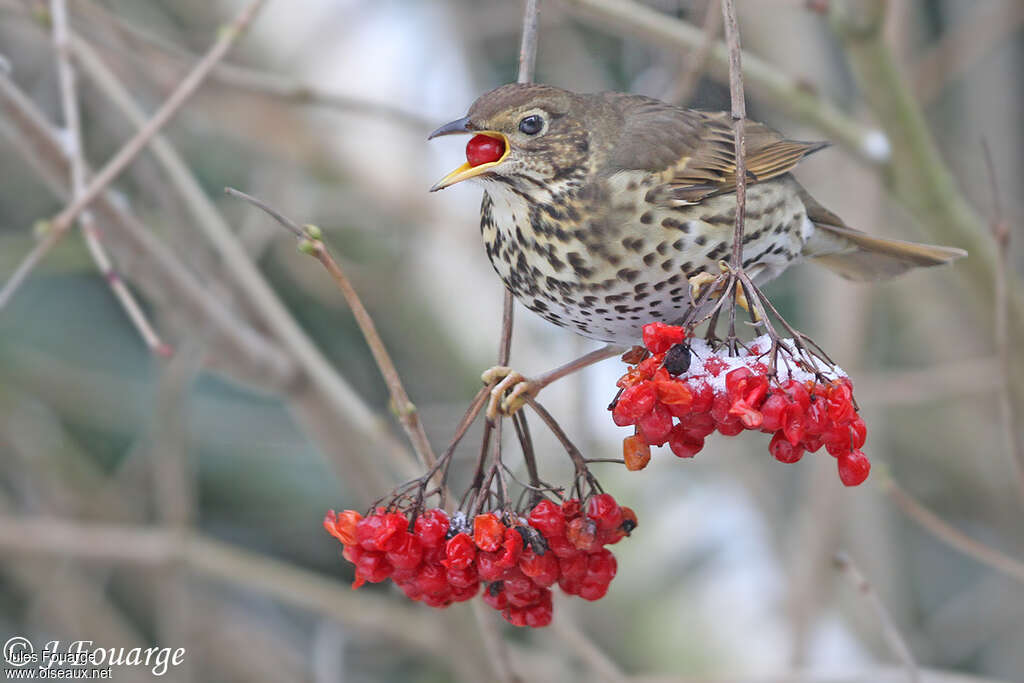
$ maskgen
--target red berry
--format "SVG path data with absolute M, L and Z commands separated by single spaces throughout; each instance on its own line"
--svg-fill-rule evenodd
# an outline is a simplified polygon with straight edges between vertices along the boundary
M 509 605 L 514 608 L 526 608 L 532 606 L 541 599 L 542 593 L 545 589 L 538 586 L 530 581 L 523 590 L 513 590 L 506 582 L 506 591 Z
M 855 449 L 849 453 L 838 458 L 838 468 L 839 476 L 843 484 L 847 486 L 856 486 L 863 482 L 868 476 L 870 469 L 870 463 L 866 456 L 859 450 Z
M 668 325 L 661 322 L 653 322 L 643 326 L 642 331 L 643 343 L 649 351 L 655 354 L 659 354 L 666 351 L 675 344 L 682 342 L 685 338 L 685 330 L 681 327 Z
M 426 511 L 417 517 L 414 527 L 415 533 L 425 548 L 433 548 L 441 546 L 444 542 L 449 526 L 449 520 L 447 514 L 439 508 L 434 508 Z
M 492 583 L 484 589 L 482 597 L 483 601 L 494 609 L 500 611 L 507 608 L 507 596 L 502 585 L 500 583 Z
M 561 513 L 567 524 L 569 521 L 582 515 L 582 507 L 580 501 L 576 498 L 564 500 L 561 506 Z
M 476 556 L 476 547 L 471 537 L 463 531 L 448 540 L 445 549 L 445 558 L 441 563 L 446 567 L 450 568 L 463 569 L 470 566 L 473 562 Z
M 625 389 L 619 397 L 613 410 L 613 421 L 619 426 L 625 426 L 635 424 L 642 417 L 651 412 L 656 402 L 656 391 L 652 382 L 646 381 Z
M 715 397 L 713 389 L 705 382 L 687 382 L 693 395 L 693 399 L 690 408 L 693 413 L 707 413 L 711 408 Z
M 523 627 L 527 626 L 526 615 L 526 610 L 521 608 L 507 608 L 502 614 L 506 621 L 514 626 Z
M 356 572 L 357 580 L 360 579 L 373 583 L 378 583 L 383 581 L 391 575 L 393 568 L 382 552 L 366 551 L 361 555 L 356 563 Z
M 594 521 L 583 517 L 579 517 L 570 521 L 567 527 L 566 537 L 573 546 L 578 549 L 584 551 L 589 551 L 596 548 L 597 544 L 597 527 Z
M 449 586 L 445 567 L 439 565 L 429 564 L 423 564 L 420 568 L 416 577 L 415 581 L 420 590 L 425 594 L 435 594 L 446 590 Z
M 684 382 L 673 379 L 672 380 L 658 381 L 655 383 L 657 398 L 659 402 L 676 410 L 684 411 L 690 407 L 693 401 L 693 394 L 689 386 Z
M 688 431 L 684 425 L 680 424 L 675 426 L 670 434 L 669 443 L 670 448 L 677 457 L 684 458 L 690 458 L 695 456 L 704 446 L 704 437 L 695 437 Z
M 599 530 L 606 531 L 618 529 L 623 521 L 623 512 L 611 494 L 604 493 L 591 497 L 588 503 L 587 510 L 587 516 L 595 522 Z
M 499 554 L 498 561 L 501 566 L 510 567 L 517 563 L 523 550 L 524 545 L 523 536 L 514 528 L 508 527 L 505 529 L 503 542 Z
M 468 163 L 474 167 L 482 164 L 496 161 L 501 158 L 505 151 L 505 144 L 501 139 L 485 135 L 476 135 L 467 142 L 466 149 L 466 155 Z
M 499 563 L 499 557 L 498 553 L 488 552 L 479 552 L 476 557 L 475 564 L 480 580 L 487 582 L 497 581 L 503 579 L 509 567 L 503 566 Z
M 565 520 L 558 505 L 546 499 L 539 502 L 529 514 L 528 519 L 529 524 L 547 539 L 558 536 L 564 535 L 565 527 Z
M 382 514 L 376 513 L 360 521 L 356 526 L 356 537 L 359 543 L 365 550 L 374 551 L 384 551 L 388 542 L 394 534 L 406 529 L 408 522 L 402 515 L 395 513 Z
M 474 525 L 473 539 L 479 549 L 486 552 L 494 552 L 501 548 L 504 539 L 506 527 L 495 513 L 486 513 L 475 516 Z
M 804 450 L 802 446 L 791 444 L 782 432 L 776 432 L 772 438 L 769 445 L 769 452 L 779 461 L 785 463 L 793 463 L 797 462 L 802 458 Z
M 480 585 L 479 582 L 475 582 L 465 587 L 454 587 L 451 594 L 452 601 L 457 602 L 462 602 L 471 599 L 477 594 Z
M 761 430 L 770 433 L 774 433 L 782 428 L 784 414 L 788 401 L 786 396 L 781 391 L 775 391 L 768 396 L 761 407 L 762 419 Z
M 730 416 L 728 419 L 718 423 L 717 430 L 722 434 L 726 436 L 734 436 L 740 433 L 744 430 L 744 424 L 737 418 Z
M 447 583 L 454 588 L 464 588 L 478 584 L 480 580 L 475 567 L 468 567 L 463 569 L 447 569 L 445 574 Z
M 325 529 L 342 543 L 346 545 L 353 545 L 357 543 L 356 532 L 357 523 L 362 520 L 362 516 L 359 512 L 352 510 L 345 510 L 336 516 L 335 510 L 329 510 L 324 518 L 323 523 Z
M 623 456 L 625 464 L 627 470 L 632 471 L 640 470 L 645 468 L 651 459 L 651 454 L 650 447 L 641 435 L 637 434 L 627 437 L 623 441 Z
M 678 426 L 693 440 L 703 439 L 715 431 L 716 424 L 714 419 L 710 414 L 704 413 L 694 413 L 679 420 Z
M 389 541 L 386 556 L 388 560 L 396 569 L 414 569 L 420 564 L 424 553 L 421 541 L 413 534 L 403 531 L 392 537 Z
M 744 399 L 740 399 L 733 402 L 729 410 L 730 415 L 738 418 L 746 429 L 756 429 L 761 426 L 763 419 L 763 414 L 759 411 L 755 409 Z
M 667 440 L 672 427 L 672 415 L 664 405 L 657 403 L 652 411 L 638 420 L 637 426 L 647 445 L 662 446 Z
M 525 609 L 525 617 L 526 625 L 533 628 L 538 628 L 546 626 L 551 623 L 553 612 L 553 608 L 551 594 L 551 590 L 545 590 L 540 600 L 533 605 Z
M 559 574 L 559 560 L 553 553 L 547 552 L 542 555 L 535 554 L 532 549 L 527 547 L 520 557 L 519 566 L 524 575 L 529 576 L 536 585 L 544 587 L 550 586 L 557 581 Z

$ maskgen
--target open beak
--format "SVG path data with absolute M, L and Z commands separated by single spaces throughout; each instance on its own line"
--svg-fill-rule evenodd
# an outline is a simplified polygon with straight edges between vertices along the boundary
M 510 147 L 508 139 L 501 133 L 494 131 L 478 131 L 472 129 L 468 117 L 464 117 L 443 125 L 434 131 L 428 136 L 428 140 L 445 135 L 460 134 L 477 134 L 484 135 L 501 140 L 504 146 L 504 151 L 501 157 L 494 161 L 472 166 L 467 161 L 439 180 L 429 191 L 434 192 L 457 183 L 483 174 L 493 167 L 503 162 L 508 155 Z

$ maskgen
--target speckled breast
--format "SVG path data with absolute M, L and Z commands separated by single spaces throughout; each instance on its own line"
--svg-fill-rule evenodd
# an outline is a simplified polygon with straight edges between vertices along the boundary
M 626 345 L 639 343 L 641 326 L 653 320 L 674 321 L 682 317 L 690 303 L 688 279 L 703 271 L 718 273 L 718 261 L 730 258 L 735 212 L 735 194 L 726 194 L 707 198 L 695 205 L 661 199 L 663 186 L 652 175 L 628 172 L 587 184 L 568 183 L 560 188 L 539 193 L 498 181 L 487 183 L 481 209 L 481 230 L 490 262 L 511 292 L 527 307 L 552 322 L 592 339 Z M 748 187 L 744 264 L 758 283 L 770 280 L 796 260 L 814 228 L 808 219 L 795 182 L 787 176 Z

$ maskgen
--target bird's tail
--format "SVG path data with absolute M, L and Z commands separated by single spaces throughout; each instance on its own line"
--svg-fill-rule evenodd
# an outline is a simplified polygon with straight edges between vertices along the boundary
M 913 268 L 943 265 L 967 255 L 966 251 L 958 248 L 939 246 L 875 237 L 847 226 L 837 216 L 820 205 L 804 191 L 803 196 L 809 219 L 816 227 L 815 233 L 808 241 L 804 248 L 804 255 L 847 279 L 859 281 L 866 281 L 891 278 Z

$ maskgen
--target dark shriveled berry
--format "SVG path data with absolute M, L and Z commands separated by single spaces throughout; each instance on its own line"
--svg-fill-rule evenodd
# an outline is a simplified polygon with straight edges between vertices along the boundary
M 674 345 L 666 352 L 663 365 L 670 375 L 676 376 L 687 372 L 690 366 L 691 358 L 691 353 L 689 347 L 685 344 L 680 343 Z

